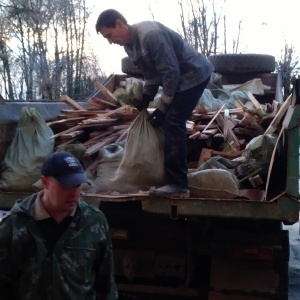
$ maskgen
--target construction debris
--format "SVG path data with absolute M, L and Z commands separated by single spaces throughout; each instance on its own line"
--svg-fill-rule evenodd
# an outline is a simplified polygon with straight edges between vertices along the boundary
M 275 132 L 282 117 L 290 103 L 290 98 L 281 105 L 275 101 L 266 104 L 260 103 L 250 91 L 244 91 L 248 102 L 239 100 L 235 95 L 234 100 L 235 108 L 227 108 L 225 103 L 215 110 L 207 109 L 203 104 L 196 107 L 186 125 L 188 142 L 201 140 L 202 146 L 197 160 L 194 165 L 190 164 L 191 170 L 195 170 L 212 157 L 217 156 L 232 160 L 241 158 L 248 142 L 254 138 L 262 135 Z M 66 95 L 61 96 L 61 100 L 68 104 L 71 108 L 62 110 L 57 119 L 47 123 L 55 134 L 50 138 L 55 139 L 55 149 L 71 144 L 81 143 L 85 146 L 86 150 L 82 160 L 86 170 L 92 173 L 96 171 L 99 151 L 109 144 L 125 141 L 131 124 L 139 113 L 137 109 L 129 105 L 125 105 L 114 96 L 113 91 L 121 86 L 114 78 L 115 84 L 109 89 L 96 81 L 96 90 L 87 100 L 87 107 L 83 107 Z M 249 174 L 249 181 L 256 189 L 258 185 L 256 178 L 261 181 L 259 174 Z M 152 107 L 147 109 L 150 115 L 156 107 Z

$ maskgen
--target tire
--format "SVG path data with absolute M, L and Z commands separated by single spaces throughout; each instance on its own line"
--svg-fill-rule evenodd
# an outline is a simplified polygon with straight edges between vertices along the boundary
M 134 76 L 139 76 L 143 75 L 142 73 L 137 66 L 134 65 L 129 57 L 123 57 L 121 61 L 121 69 L 123 73 Z
M 275 69 L 275 57 L 271 55 L 259 54 L 220 54 L 218 55 L 212 55 L 208 57 L 208 58 L 215 68 L 215 72 L 226 74 L 233 73 L 272 73 Z

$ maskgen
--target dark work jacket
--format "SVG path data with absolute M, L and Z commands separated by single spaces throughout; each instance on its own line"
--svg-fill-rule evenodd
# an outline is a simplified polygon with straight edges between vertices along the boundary
M 144 93 L 153 98 L 157 92 L 159 86 L 163 86 L 163 100 L 167 103 L 171 102 L 176 92 L 180 92 L 194 87 L 204 82 L 209 78 L 214 69 L 212 64 L 201 54 L 185 41 L 182 38 L 178 33 L 158 22 L 152 21 L 146 21 L 129 26 L 132 43 L 123 47 L 135 65 L 137 65 L 144 75 L 145 84 L 144 89 Z

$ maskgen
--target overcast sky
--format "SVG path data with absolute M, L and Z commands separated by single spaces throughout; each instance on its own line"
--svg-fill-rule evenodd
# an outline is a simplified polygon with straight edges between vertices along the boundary
M 243 53 L 261 53 L 274 55 L 279 60 L 285 41 L 294 46 L 296 52 L 300 54 L 300 38 L 298 22 L 299 16 L 298 10 L 296 5 L 298 1 L 294 0 L 277 1 L 273 0 L 227 0 L 223 10 L 226 13 L 228 37 L 232 31 L 232 37 L 236 36 L 238 29 L 238 23 L 242 20 L 241 40 L 239 50 Z M 101 11 L 109 8 L 113 8 L 120 11 L 126 18 L 129 24 L 145 20 L 152 20 L 154 15 L 155 20 L 160 22 L 168 26 L 177 31 L 181 30 L 178 0 L 111 0 L 107 1 L 91 0 L 87 0 L 88 5 L 94 9 L 89 19 L 89 30 L 94 48 L 100 61 L 100 65 L 107 75 L 114 73 L 116 74 L 121 73 L 121 57 L 127 56 L 122 47 L 115 45 L 111 45 L 104 39 L 96 34 L 95 25 L 98 16 Z M 223 4 L 224 0 L 215 0 L 216 4 L 220 3 L 219 8 Z M 232 41 L 228 38 L 228 48 Z M 208 5 L 212 1 L 207 1 Z

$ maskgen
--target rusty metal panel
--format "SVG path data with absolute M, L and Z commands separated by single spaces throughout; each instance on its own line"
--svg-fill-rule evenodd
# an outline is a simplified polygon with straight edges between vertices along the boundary
M 196 198 L 182 199 L 178 199 L 157 198 L 141 196 L 131 197 L 106 198 L 105 195 L 87 194 L 82 196 L 83 200 L 98 208 L 101 202 L 109 203 L 124 202 L 129 202 L 134 201 L 141 202 L 143 212 L 168 215 L 171 219 L 187 216 L 218 217 L 225 218 L 238 218 L 264 220 L 273 220 L 291 223 L 296 223 L 299 219 L 299 203 L 298 199 L 292 198 L 285 194 L 276 200 L 271 202 L 261 201 L 241 200 L 233 199 L 229 200 L 215 199 L 200 199 Z M 2 209 L 10 209 L 15 201 L 28 196 L 28 193 L 20 193 L 0 192 L 0 201 Z
M 143 210 L 148 212 L 162 214 L 169 214 L 172 219 L 181 216 L 197 216 L 210 217 L 233 218 L 237 218 L 269 220 L 275 220 L 293 223 L 297 222 L 299 218 L 299 204 L 297 199 L 293 199 L 287 196 L 283 196 L 275 201 L 270 202 L 262 201 L 237 200 L 207 199 L 192 199 L 192 198 L 184 200 L 160 199 L 154 199 L 156 198 L 148 199 L 143 201 Z

